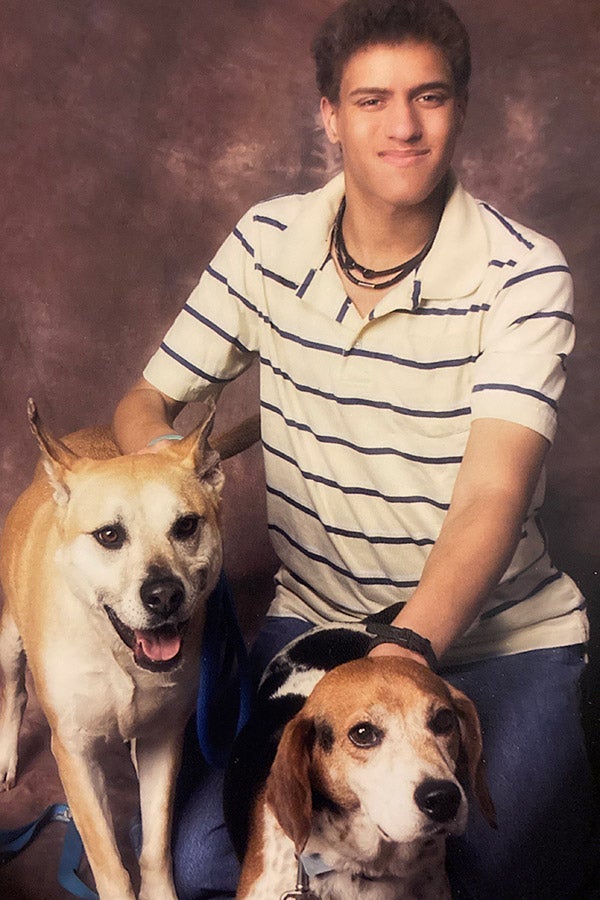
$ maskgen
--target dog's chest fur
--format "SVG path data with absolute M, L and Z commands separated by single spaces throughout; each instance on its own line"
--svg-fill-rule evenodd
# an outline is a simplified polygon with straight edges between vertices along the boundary
M 352 848 L 334 839 L 329 830 L 336 827 L 323 818 L 315 822 L 315 828 L 303 856 L 319 853 L 321 846 L 326 847 L 330 864 L 335 867 L 335 871 L 314 875 L 310 878 L 310 890 L 321 900 L 419 900 L 445 900 L 450 897 L 449 887 L 444 867 L 444 842 L 440 840 L 410 845 L 387 845 L 382 842 L 379 851 L 368 864 L 359 865 L 352 857 Z M 294 886 L 296 862 L 292 843 L 282 830 L 269 807 L 265 805 L 262 810 L 262 831 L 264 859 L 268 859 L 269 863 L 246 900 L 265 900 L 279 897 Z M 334 856 L 331 849 L 335 844 L 347 850 Z M 353 833 L 360 832 L 360 822 L 354 822 L 352 828 Z
M 179 705 L 186 693 L 185 704 L 192 702 L 193 692 L 185 687 L 186 683 L 181 678 L 182 670 L 180 666 L 175 679 L 172 673 L 146 673 L 139 670 L 131 672 L 129 660 L 119 661 L 109 654 L 98 660 L 84 654 L 70 656 L 67 666 L 58 646 L 55 657 L 52 653 L 43 662 L 53 674 L 51 679 L 38 679 L 40 697 L 45 703 L 48 717 L 52 718 L 53 710 L 60 710 L 60 729 L 66 742 L 70 736 L 78 746 L 84 733 L 91 739 L 97 736 L 110 741 L 128 741 L 166 727 L 170 717 L 169 704 L 175 702 Z M 187 684 L 195 685 L 197 679 L 195 671 L 189 673 Z M 122 655 L 121 647 L 117 654 Z

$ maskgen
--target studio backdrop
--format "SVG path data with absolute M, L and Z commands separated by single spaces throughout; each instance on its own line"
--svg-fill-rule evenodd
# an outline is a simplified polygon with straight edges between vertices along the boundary
M 1 518 L 29 478 L 38 452 L 26 424 L 26 397 L 34 396 L 46 423 L 58 434 L 108 420 L 119 397 L 140 376 L 143 365 L 221 242 L 250 204 L 275 195 L 318 188 L 339 165 L 320 128 L 309 46 L 317 25 L 336 4 L 326 0 L 5 0 L 0 10 L 0 288 Z M 575 280 L 578 339 L 560 412 L 560 431 L 548 461 L 549 483 L 545 517 L 554 560 L 574 577 L 590 600 L 592 617 L 597 619 L 600 518 L 598 361 L 600 265 L 598 230 L 600 215 L 600 7 L 595 0 L 530 0 L 525 10 L 522 0 L 457 0 L 456 7 L 471 32 L 474 70 L 467 123 L 455 165 L 468 189 L 514 218 L 554 238 L 565 253 Z M 227 570 L 235 583 L 256 584 L 269 577 L 275 564 L 265 525 L 260 451 L 256 448 L 228 464 L 225 512 Z M 224 393 L 216 427 L 227 427 L 257 407 L 257 372 L 251 371 Z M 244 622 L 253 628 L 262 610 L 249 600 Z M 200 412 L 186 412 L 190 424 Z

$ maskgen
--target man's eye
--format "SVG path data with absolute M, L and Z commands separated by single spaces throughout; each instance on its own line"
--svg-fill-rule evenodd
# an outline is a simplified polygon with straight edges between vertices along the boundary
M 107 525 L 93 532 L 92 535 L 99 544 L 105 548 L 113 550 L 117 550 L 121 548 L 125 542 L 126 534 L 125 529 L 119 525 Z
M 201 520 L 199 515 L 191 514 L 182 517 L 177 520 L 173 526 L 172 531 L 173 537 L 178 540 L 185 540 L 195 535 L 198 529 Z
M 420 102 L 426 105 L 431 106 L 441 106 L 446 102 L 447 98 L 445 95 L 437 94 L 424 94 L 418 98 Z
M 369 722 L 361 722 L 351 728 L 348 734 L 350 741 L 356 746 L 362 749 L 375 747 L 381 743 L 383 736 L 381 730 Z
M 376 108 L 382 102 L 380 98 L 368 98 L 361 101 L 359 105 L 363 108 Z

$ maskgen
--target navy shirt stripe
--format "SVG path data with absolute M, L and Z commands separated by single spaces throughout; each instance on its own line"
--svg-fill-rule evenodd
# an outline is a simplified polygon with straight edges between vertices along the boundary
M 313 561 L 320 563 L 356 583 L 364 585 L 376 585 L 400 588 L 409 588 L 418 586 L 418 580 L 398 581 L 380 576 L 359 576 L 340 566 L 334 563 L 329 559 L 302 546 L 299 542 L 295 540 L 281 528 L 272 523 L 269 526 L 269 530 L 281 535 L 289 544 L 302 554 Z
M 473 393 L 488 390 L 500 390 L 512 392 L 524 395 L 531 396 L 548 404 L 552 409 L 557 410 L 558 405 L 556 401 L 540 392 L 530 389 L 525 388 L 521 386 L 509 384 L 499 384 L 490 383 L 486 384 L 478 384 L 473 387 Z
M 506 220 L 499 212 L 487 203 L 483 202 L 481 205 L 497 219 L 509 233 L 530 250 L 534 249 L 534 244 L 532 243 L 513 227 L 511 223 Z
M 413 310 L 407 311 L 413 315 L 426 316 L 430 315 L 435 316 L 465 316 L 471 313 L 477 313 L 490 310 L 490 304 L 484 303 L 482 304 L 474 304 L 467 308 L 447 307 L 432 307 L 420 306 Z
M 182 308 L 188 313 L 211 331 L 217 334 L 232 345 L 242 353 L 247 353 L 251 351 L 237 338 L 227 332 L 211 320 L 201 314 L 187 303 Z
M 297 292 L 299 286 L 298 284 L 268 269 L 259 263 L 255 263 L 255 269 L 260 272 L 266 277 L 271 279 L 285 287 L 289 288 Z
M 564 320 L 574 324 L 574 317 L 569 313 L 562 311 L 541 311 L 528 315 L 522 316 L 514 320 L 510 325 L 520 324 L 526 321 L 548 318 L 555 318 Z
M 459 465 L 462 461 L 462 456 L 450 456 L 430 457 L 412 454 L 396 448 L 382 446 L 374 447 L 365 447 L 336 436 L 319 434 L 306 424 L 298 422 L 284 415 L 280 408 L 263 400 L 260 405 L 265 409 L 281 417 L 287 426 L 312 435 L 319 443 L 330 444 L 345 447 L 358 453 L 370 456 L 395 456 L 422 464 L 443 465 Z
M 163 341 L 160 345 L 160 349 L 173 359 L 190 371 L 209 382 L 216 384 L 224 384 L 230 382 L 234 378 L 220 378 L 207 373 L 173 350 Z
M 255 252 L 253 248 L 246 239 L 237 226 L 233 231 L 234 236 L 238 239 L 246 251 L 253 257 L 255 256 Z
M 496 267 L 503 268 L 507 266 L 512 267 L 517 265 L 516 261 L 512 259 L 505 260 L 492 259 L 489 263 L 489 267 Z
M 470 415 L 471 411 L 470 407 L 464 407 L 448 410 L 422 410 L 399 406 L 386 401 L 372 400 L 368 398 L 354 397 L 342 397 L 315 387 L 297 382 L 284 370 L 272 364 L 268 358 L 260 356 L 261 364 L 267 366 L 277 376 L 289 383 L 299 392 L 317 396 L 343 406 L 362 406 L 375 409 L 388 410 L 403 415 L 416 418 L 435 419 L 444 419 L 455 418 Z
M 352 300 L 348 297 L 346 297 L 336 317 L 336 321 L 339 323 L 343 322 L 346 316 L 352 305 Z
M 304 281 L 300 287 L 297 292 L 297 296 L 301 299 L 304 295 L 315 275 L 316 271 L 315 269 L 311 269 L 308 273 Z
M 487 611 L 481 615 L 481 620 L 487 620 L 492 618 L 509 609 L 534 597 L 549 585 L 559 580 L 562 576 L 562 572 L 557 572 L 548 577 L 541 582 L 527 594 L 522 598 L 510 600 L 500 604 L 492 609 Z
M 288 226 L 285 224 L 271 217 L 259 214 L 255 214 L 253 217 L 253 221 L 269 225 L 274 227 L 282 231 L 286 230 Z
M 346 495 L 357 495 L 370 497 L 383 500 L 387 503 L 408 504 L 423 503 L 442 510 L 449 510 L 449 503 L 445 503 L 423 496 L 398 496 L 386 495 L 374 489 L 361 486 L 345 486 L 332 479 L 309 472 L 301 468 L 295 459 L 270 445 L 263 440 L 263 447 L 265 451 L 297 468 L 305 479 L 337 490 Z
M 477 361 L 478 356 L 472 356 L 456 359 L 447 359 L 428 361 L 423 362 L 394 356 L 390 354 L 376 353 L 357 347 L 353 347 L 346 351 L 341 347 L 309 340 L 289 331 L 285 331 L 275 324 L 271 318 L 263 313 L 245 297 L 231 286 L 226 277 L 209 265 L 206 272 L 227 287 L 229 293 L 235 297 L 267 324 L 282 338 L 308 348 L 341 356 L 354 356 L 371 359 L 375 361 L 385 361 L 401 366 L 424 370 L 431 370 L 455 367 L 472 364 Z M 342 310 L 346 311 L 350 308 L 352 301 L 347 297 L 338 316 L 338 322 Z
M 320 523 L 326 533 L 342 536 L 364 541 L 370 544 L 396 545 L 431 546 L 436 542 L 430 538 L 413 538 L 406 536 L 389 536 L 371 535 L 327 524 L 321 520 L 316 512 L 283 492 L 267 484 L 267 492 L 281 500 L 286 504 L 316 520 Z
M 564 265 L 552 265 L 525 272 L 511 278 L 503 285 L 503 290 L 528 279 L 551 273 L 562 272 L 570 274 L 570 270 L 568 266 Z

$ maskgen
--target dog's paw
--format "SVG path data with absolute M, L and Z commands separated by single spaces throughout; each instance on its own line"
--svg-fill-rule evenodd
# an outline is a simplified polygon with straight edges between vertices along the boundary
M 152 873 L 142 871 L 142 877 L 139 895 L 139 900 L 177 900 L 177 896 L 172 881 L 164 871 Z
M 17 759 L 17 754 L 15 753 L 7 755 L 5 760 L 4 755 L 0 749 L 0 792 L 12 789 L 16 785 Z
M 15 786 L 18 760 L 18 732 L 16 732 L 3 721 L 0 725 L 0 791 L 7 791 Z

